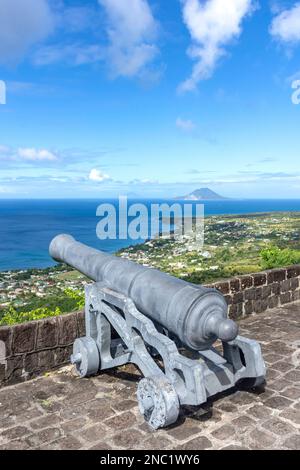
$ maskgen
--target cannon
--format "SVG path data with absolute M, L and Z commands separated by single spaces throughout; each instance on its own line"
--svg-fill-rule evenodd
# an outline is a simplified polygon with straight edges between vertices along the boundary
M 264 383 L 266 371 L 259 344 L 255 341 L 238 335 L 238 325 L 226 316 L 228 308 L 223 295 L 217 290 L 189 283 L 154 269 L 96 250 L 78 242 L 70 235 L 59 235 L 53 239 L 50 245 L 50 253 L 54 260 L 68 264 L 94 281 L 85 287 L 85 312 L 86 336 L 75 340 L 71 361 L 80 377 L 87 377 L 108 369 L 130 363 L 136 364 L 144 376 L 138 383 L 137 394 L 140 412 L 153 429 L 169 426 L 177 421 L 181 405 L 199 406 L 212 396 L 241 384 L 249 388 L 259 387 Z M 216 341 L 221 348 L 216 348 Z

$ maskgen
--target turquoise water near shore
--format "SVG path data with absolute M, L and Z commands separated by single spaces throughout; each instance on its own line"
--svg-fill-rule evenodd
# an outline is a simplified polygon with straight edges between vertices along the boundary
M 132 240 L 98 240 L 96 233 L 96 226 L 100 219 L 96 215 L 96 208 L 103 202 L 111 202 L 117 207 L 117 200 L 8 200 L 2 199 L 0 203 L 0 271 L 19 269 L 50 267 L 55 264 L 48 254 L 49 243 L 54 236 L 61 233 L 69 233 L 82 242 L 106 252 L 115 252 L 120 249 L 133 244 Z M 201 201 L 205 207 L 205 215 L 230 214 L 242 214 L 285 211 L 300 211 L 300 200 L 229 200 L 221 200 Z M 144 202 L 148 207 L 152 203 L 170 202 L 177 203 L 181 201 L 138 200 L 140 201 L 128 201 L 128 205 L 137 202 Z M 134 242 L 139 244 L 142 240 Z

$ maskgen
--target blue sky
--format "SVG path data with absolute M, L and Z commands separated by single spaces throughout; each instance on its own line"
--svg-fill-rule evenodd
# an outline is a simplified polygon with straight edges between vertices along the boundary
M 300 73 L 300 1 L 229 0 L 0 0 L 0 79 L 6 83 L 6 105 L 0 105 L 0 198 L 109 197 L 126 194 L 148 197 L 172 197 L 184 194 L 202 186 L 209 187 L 227 197 L 246 198 L 300 198 L 300 105 L 292 103 L 292 95 L 298 92 Z

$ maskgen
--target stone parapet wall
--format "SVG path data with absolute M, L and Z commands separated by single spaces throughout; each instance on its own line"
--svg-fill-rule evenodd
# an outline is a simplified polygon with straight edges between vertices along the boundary
M 63 365 L 69 362 L 72 346 L 75 339 L 85 334 L 84 316 L 84 312 L 75 312 L 69 314 L 25 323 L 12 326 L 6 326 L 0 327 L 0 385 L 6 385 L 28 380 L 37 376 L 45 372 Z
M 229 316 L 233 319 L 238 319 L 253 314 L 258 314 L 270 309 L 275 308 L 300 299 L 300 265 L 296 265 L 290 267 L 271 270 L 254 274 L 236 277 L 222 282 L 218 282 L 210 285 L 210 287 L 214 287 L 223 293 L 229 306 Z
M 67 364 L 72 350 L 72 344 L 76 338 L 85 335 L 84 312 L 75 312 L 69 314 L 7 327 L 0 327 L 0 386 L 7 385 L 31 379 L 45 372 Z M 215 287 L 223 293 L 229 305 L 229 316 L 233 319 L 238 319 L 254 314 L 259 314 L 269 309 L 275 308 L 300 299 L 300 264 L 292 267 L 276 269 L 250 275 L 241 276 L 209 285 Z

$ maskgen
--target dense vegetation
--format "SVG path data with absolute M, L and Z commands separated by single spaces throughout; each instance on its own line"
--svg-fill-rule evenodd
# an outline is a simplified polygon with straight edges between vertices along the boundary
M 84 294 L 78 290 L 66 289 L 58 296 L 41 299 L 37 297 L 32 299 L 30 303 L 26 304 L 26 308 L 18 308 L 11 306 L 7 309 L 0 311 L 0 326 L 9 325 L 56 316 L 60 315 L 64 313 L 83 309 L 84 305 Z
M 300 250 L 292 250 L 288 248 L 281 249 L 276 246 L 271 246 L 261 251 L 262 265 L 263 269 L 270 269 L 278 267 L 282 267 L 290 265 L 299 264 L 300 262 Z

